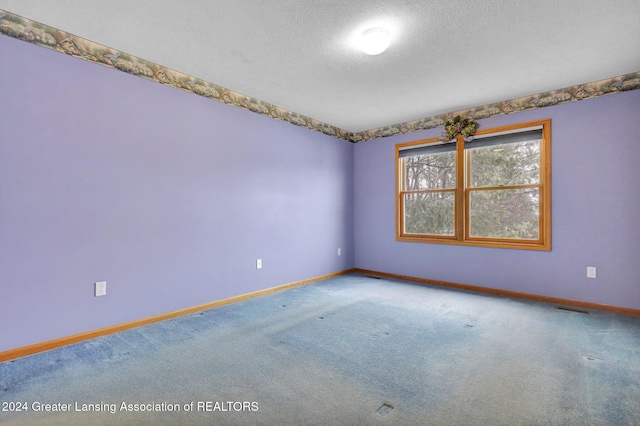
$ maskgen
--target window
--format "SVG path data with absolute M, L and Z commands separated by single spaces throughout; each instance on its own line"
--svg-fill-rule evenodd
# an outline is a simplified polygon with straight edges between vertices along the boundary
M 397 241 L 407 241 L 542 250 L 550 250 L 551 210 L 551 186 L 550 119 L 492 129 L 478 130 L 470 142 L 458 137 L 455 142 L 444 143 L 435 138 L 396 145 L 397 183 L 396 211 Z

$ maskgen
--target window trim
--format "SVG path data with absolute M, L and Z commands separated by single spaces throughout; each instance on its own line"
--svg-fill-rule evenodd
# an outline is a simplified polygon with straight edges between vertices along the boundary
M 534 185 L 540 187 L 540 197 L 539 236 L 538 240 L 531 240 L 482 237 L 473 237 L 469 235 L 469 219 L 468 214 L 471 188 L 469 183 L 470 177 L 467 169 L 469 151 L 465 149 L 465 143 L 461 136 L 456 137 L 456 180 L 454 214 L 454 223 L 455 229 L 454 236 L 408 234 L 404 232 L 404 205 L 403 198 L 407 191 L 403 191 L 405 171 L 401 165 L 400 151 L 440 142 L 440 138 L 432 138 L 397 144 L 395 157 L 396 165 L 396 241 L 415 242 L 516 249 L 551 251 L 551 119 L 515 124 L 476 131 L 475 136 L 504 134 L 518 132 L 535 127 L 542 128 L 542 141 L 540 145 L 540 185 Z M 447 192 L 443 190 L 430 191 L 426 190 L 422 192 Z M 528 187 L 532 185 L 515 185 Z

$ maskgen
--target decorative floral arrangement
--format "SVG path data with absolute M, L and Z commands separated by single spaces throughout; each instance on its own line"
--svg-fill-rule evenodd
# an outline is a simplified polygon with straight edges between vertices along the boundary
M 459 115 L 454 117 L 452 121 L 448 120 L 445 123 L 445 129 L 442 133 L 440 139 L 444 142 L 449 142 L 456 138 L 456 136 L 461 135 L 466 140 L 470 140 L 472 136 L 475 132 L 479 124 L 469 118 L 463 118 Z

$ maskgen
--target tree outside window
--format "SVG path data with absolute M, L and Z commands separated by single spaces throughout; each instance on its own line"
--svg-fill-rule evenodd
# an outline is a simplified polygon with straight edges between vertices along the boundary
M 461 136 L 451 143 L 442 143 L 440 139 L 431 139 L 396 145 L 398 178 L 397 193 L 397 240 L 542 250 L 550 250 L 550 159 L 550 120 L 478 131 L 473 139 L 465 141 Z

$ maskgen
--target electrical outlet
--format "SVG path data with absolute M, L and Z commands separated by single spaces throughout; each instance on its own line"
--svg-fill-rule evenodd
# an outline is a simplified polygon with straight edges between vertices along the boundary
M 587 277 L 590 278 L 596 278 L 596 267 L 587 267 Z
M 337 251 L 337 255 L 340 256 L 341 256 L 341 248 L 338 248 Z
M 262 267 L 262 259 L 257 259 L 256 262 L 256 269 L 261 269 Z
M 104 282 L 96 282 L 95 285 L 95 297 L 101 296 L 105 296 L 106 294 L 106 285 L 107 285 L 106 281 L 102 281 Z

